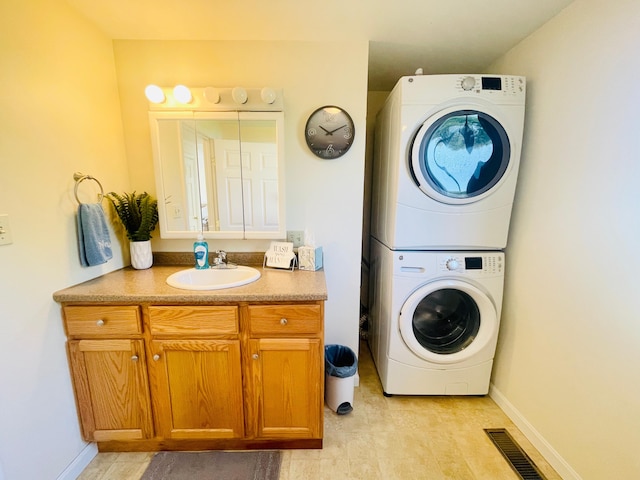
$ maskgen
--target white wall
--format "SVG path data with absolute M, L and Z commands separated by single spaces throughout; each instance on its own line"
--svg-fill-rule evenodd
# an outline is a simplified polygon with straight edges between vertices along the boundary
M 310 230 L 323 248 L 325 272 L 329 297 L 325 307 L 325 343 L 341 343 L 358 351 L 359 299 L 365 136 L 368 42 L 342 42 L 334 46 L 315 42 L 232 42 L 210 41 L 118 41 L 113 42 L 123 115 L 123 120 L 132 184 L 155 194 L 155 187 L 148 117 L 148 104 L 143 90 L 149 82 L 169 87 L 181 82 L 196 87 L 231 87 L 239 85 L 249 88 L 268 86 L 283 89 L 285 110 L 286 222 L 288 230 Z M 340 105 L 347 110 L 355 121 L 356 135 L 353 147 L 342 157 L 332 161 L 321 160 L 310 153 L 306 146 L 303 134 L 306 120 L 315 109 L 326 104 Z M 230 251 L 266 251 L 270 241 L 209 240 L 209 250 L 224 249 Z M 161 240 L 157 234 L 152 241 L 154 251 L 192 251 L 193 240 Z M 327 51 L 340 51 L 341 55 L 331 55 L 327 65 Z
M 507 253 L 506 282 L 501 332 L 493 378 L 494 396 L 531 433 L 538 436 L 538 447 L 557 457 L 555 466 L 565 477 L 594 480 L 640 478 L 640 304 L 638 239 L 640 235 L 640 158 L 639 147 L 640 3 L 636 0 L 578 0 L 490 67 L 489 71 L 527 75 L 528 95 L 523 155 Z
M 0 456 L 2 463 L 0 477 L 10 480 L 55 479 L 85 450 L 85 443 L 81 441 L 65 351 L 65 338 L 58 305 L 52 299 L 52 292 L 123 266 L 122 254 L 114 235 L 114 259 L 102 266 L 81 268 L 76 245 L 74 185 L 73 172 L 79 171 L 96 176 L 108 190 L 128 187 L 128 179 L 111 41 L 81 18 L 63 2 L 10 0 L 0 2 L 0 213 L 9 215 L 14 244 L 0 246 Z M 90 185 L 83 183 L 80 193 L 87 201 L 94 193 Z

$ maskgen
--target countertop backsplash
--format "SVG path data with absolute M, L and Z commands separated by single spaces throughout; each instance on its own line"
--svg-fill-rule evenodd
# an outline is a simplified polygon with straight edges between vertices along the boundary
M 153 252 L 153 265 L 195 265 L 195 260 L 193 252 Z M 264 252 L 227 252 L 227 261 L 233 263 L 240 265 L 253 266 L 263 266 Z M 216 256 L 215 251 L 209 251 L 209 264 L 213 266 L 213 260 Z

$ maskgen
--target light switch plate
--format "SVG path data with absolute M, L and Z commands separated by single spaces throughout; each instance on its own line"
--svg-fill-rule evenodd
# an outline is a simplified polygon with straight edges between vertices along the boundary
M 0 245 L 6 245 L 12 243 L 12 237 L 10 228 L 9 223 L 9 218 L 8 214 L 0 214 Z

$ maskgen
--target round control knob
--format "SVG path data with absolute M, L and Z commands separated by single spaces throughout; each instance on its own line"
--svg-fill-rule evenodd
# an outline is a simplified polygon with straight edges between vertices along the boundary
M 100 319 L 96 321 L 96 325 L 99 327 L 104 326 L 105 323 L 104 320 Z
M 158 354 L 154 354 L 156 355 L 152 355 L 154 356 L 152 357 L 154 361 L 159 361 L 160 359 L 160 355 Z
M 461 86 L 462 86 L 463 90 L 468 91 L 473 89 L 475 85 L 475 78 L 471 76 L 467 76 L 463 78 Z
M 451 258 L 446 261 L 446 268 L 451 271 L 457 270 L 459 266 L 459 262 L 458 260 L 454 258 Z
M 282 326 L 283 325 L 287 325 L 288 321 L 286 318 L 281 318 L 280 322 Z

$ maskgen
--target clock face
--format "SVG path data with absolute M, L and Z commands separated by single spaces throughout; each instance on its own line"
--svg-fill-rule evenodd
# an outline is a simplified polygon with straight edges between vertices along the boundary
M 318 109 L 312 113 L 307 121 L 305 129 L 305 139 L 310 150 L 318 157 L 324 159 L 332 159 L 337 158 L 345 154 L 349 149 L 353 142 L 355 133 L 353 121 L 346 111 L 337 106 L 325 106 Z

